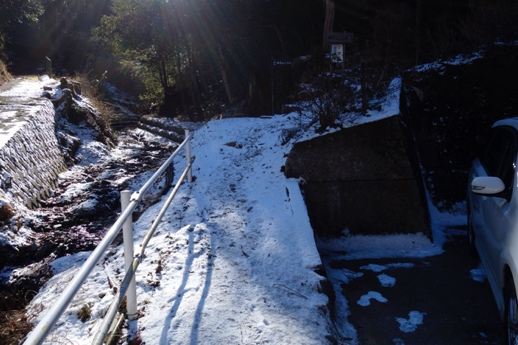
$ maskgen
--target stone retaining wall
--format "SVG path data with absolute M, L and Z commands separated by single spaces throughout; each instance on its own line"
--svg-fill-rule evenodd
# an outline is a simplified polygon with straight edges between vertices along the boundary
M 9 122 L 17 122 L 19 128 L 0 149 L 0 187 L 4 192 L 12 195 L 14 199 L 30 208 L 34 207 L 42 199 L 48 197 L 51 190 L 56 187 L 58 174 L 67 169 L 55 135 L 55 110 L 50 100 L 44 99 L 32 99 L 29 104 L 20 105 L 17 109 L 9 111 L 14 115 L 1 119 L 4 125 Z

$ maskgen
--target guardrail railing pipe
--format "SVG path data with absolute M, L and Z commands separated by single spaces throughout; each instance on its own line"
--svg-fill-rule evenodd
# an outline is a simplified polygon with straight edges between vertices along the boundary
M 122 302 L 124 297 L 127 293 L 130 283 L 133 278 L 140 263 L 145 258 L 145 251 L 150 240 L 154 234 L 165 213 L 180 187 L 192 165 L 194 158 L 194 156 L 183 172 L 174 188 L 165 202 L 159 213 L 155 218 L 150 228 L 146 233 L 140 245 L 140 252 L 136 255 L 134 257 L 131 267 L 127 270 L 116 296 L 109 307 L 104 317 L 101 327 L 95 336 L 92 345 L 102 345 L 105 338 L 109 336 L 110 325 L 116 316 L 117 311 Z
M 124 247 L 125 269 L 126 272 L 131 268 L 134 256 L 133 222 L 131 216 L 126 219 L 126 220 L 123 226 L 123 239 Z M 137 315 L 136 279 L 134 275 L 130 282 L 126 296 L 127 296 L 127 316 L 128 320 L 132 320 L 136 319 Z M 121 192 L 121 210 L 125 210 L 130 203 L 131 191 L 125 190 Z
M 121 203 L 124 203 L 121 214 L 107 232 L 104 237 L 77 272 L 72 280 L 65 288 L 57 300 L 50 308 L 33 330 L 24 341 L 23 345 L 41 345 L 50 332 L 52 328 L 66 309 L 96 265 L 106 254 L 107 250 L 121 230 L 121 228 L 132 227 L 132 214 L 146 193 L 157 179 L 169 166 L 172 163 L 175 156 L 183 147 L 187 145 L 187 167 L 167 201 L 165 205 L 169 205 L 177 191 L 186 174 L 189 174 L 189 182 L 192 182 L 191 170 L 193 158 L 191 156 L 189 142 L 191 134 L 186 130 L 186 138 L 166 161 L 140 189 L 132 194 L 128 199 L 130 192 L 124 193 L 124 196 L 121 195 Z M 127 293 L 128 299 L 127 304 L 128 316 L 137 316 L 137 311 L 136 298 L 130 297 L 131 292 L 136 294 L 136 286 L 134 278 L 126 276 L 121 287 L 121 291 L 123 290 Z M 134 258 L 133 247 L 132 230 L 127 232 L 131 239 L 131 248 L 126 251 L 132 255 L 126 255 L 131 258 L 131 261 L 125 257 L 125 263 L 126 271 L 130 271 L 134 275 L 137 266 L 142 257 Z M 113 303 L 114 307 L 114 315 L 104 317 L 112 320 L 125 293 L 119 295 L 119 304 Z M 149 239 L 148 234 L 144 239 L 142 246 L 142 255 Z M 99 339 L 104 339 L 105 332 L 100 332 L 101 336 Z M 165 210 L 162 210 L 159 219 L 162 217 Z M 125 245 L 130 242 L 125 240 Z M 130 283 L 134 286 L 130 289 Z M 127 291 L 127 289 L 133 290 L 133 292 Z M 133 298 L 133 302 L 128 301 Z M 129 269 L 127 263 L 129 260 Z
M 104 257 L 109 246 L 113 241 L 119 232 L 124 222 L 132 213 L 138 203 L 136 200 L 132 200 L 129 207 L 124 211 L 108 231 L 103 239 L 90 255 L 69 284 L 63 291 L 60 296 L 43 318 L 33 330 L 25 341 L 24 345 L 42 344 L 47 335 L 49 334 L 52 328 L 70 303 L 79 289 L 100 259 Z
M 187 164 L 188 166 L 191 162 L 191 156 L 190 139 L 186 144 L 186 154 Z M 189 169 L 188 172 L 187 178 L 189 183 L 193 182 L 192 181 L 192 169 Z M 191 131 L 187 130 L 185 132 L 185 138 L 189 138 L 190 134 L 190 132 Z

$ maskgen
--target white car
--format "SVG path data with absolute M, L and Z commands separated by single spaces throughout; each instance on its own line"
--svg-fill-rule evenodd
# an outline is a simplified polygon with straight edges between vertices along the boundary
M 497 121 L 492 127 L 488 137 L 478 157 L 474 160 L 468 176 L 468 191 L 467 204 L 469 241 L 472 248 L 476 249 L 486 273 L 502 319 L 507 324 L 508 334 L 508 344 L 518 344 L 518 306 L 517 301 L 518 271 L 518 182 L 517 174 L 518 132 L 518 118 L 511 118 Z

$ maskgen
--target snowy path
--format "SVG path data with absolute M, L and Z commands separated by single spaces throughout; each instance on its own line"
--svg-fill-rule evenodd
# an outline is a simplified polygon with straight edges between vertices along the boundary
M 248 118 L 213 121 L 193 133 L 192 152 L 196 158 L 193 171 L 195 183 L 183 185 L 148 247 L 145 260 L 137 271 L 137 292 L 139 313 L 138 327 L 141 339 L 147 344 L 325 344 L 331 328 L 327 307 L 328 299 L 320 290 L 321 277 L 314 270 L 321 265 L 306 210 L 297 181 L 286 179 L 280 169 L 291 145 L 282 146 L 282 129 L 295 126 L 293 117 L 279 116 L 268 119 Z M 98 267 L 62 318 L 52 337 L 66 339 L 79 344 L 86 344 L 99 327 L 98 316 L 103 314 L 113 294 L 106 284 L 108 279 L 122 280 L 122 248 L 116 248 L 107 257 L 103 266 Z M 56 274 L 31 304 L 31 312 L 37 314 L 55 301 L 64 281 L 72 275 L 86 255 L 77 254 L 71 257 L 58 259 L 54 266 Z M 146 211 L 135 224 L 136 244 L 140 241 L 161 206 L 161 202 Z M 83 324 L 77 318 L 77 312 L 85 305 L 89 306 L 92 317 Z M 186 164 L 180 156 L 175 164 L 176 177 Z
M 11 81 L 1 86 L 0 89 L 0 147 L 3 147 L 16 132 L 21 129 L 33 115 L 35 107 L 32 107 L 36 104 L 40 104 L 43 102 L 41 95 L 43 86 L 52 82 L 48 77 L 43 77 L 38 80 L 37 78 L 29 79 L 23 79 L 19 78 Z

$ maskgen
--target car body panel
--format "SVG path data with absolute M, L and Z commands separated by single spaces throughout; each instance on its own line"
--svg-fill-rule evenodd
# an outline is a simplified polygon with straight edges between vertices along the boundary
M 518 118 L 500 120 L 493 126 L 492 133 L 494 142 L 488 139 L 487 152 L 474 160 L 468 176 L 468 211 L 469 223 L 472 229 L 474 237 L 474 244 L 487 275 L 500 315 L 504 319 L 505 307 L 505 289 L 506 279 L 513 279 L 515 288 L 518 284 L 517 278 L 518 248 L 518 179 L 516 174 L 518 142 Z M 498 179 L 506 186 L 502 192 Z M 504 143 L 503 147 L 498 151 L 498 144 Z M 491 155 L 491 150 L 495 151 L 495 155 Z M 498 169 L 493 168 L 498 165 Z
M 495 201 L 493 196 L 479 195 L 472 193 L 470 196 L 471 222 L 475 237 L 475 245 L 489 282 L 499 310 L 503 314 L 504 299 L 502 287 L 501 283 L 502 275 L 496 267 L 500 267 L 500 264 L 494 264 L 495 260 L 500 262 L 500 254 L 504 250 L 503 245 L 499 244 L 495 237 L 502 237 L 497 231 L 487 231 L 490 227 L 491 222 L 486 217 L 490 209 L 497 214 L 501 214 L 498 205 L 502 199 Z M 479 163 L 474 163 L 475 173 L 470 172 L 470 176 L 484 176 L 485 172 Z M 499 218 L 500 216 L 490 216 L 490 218 Z

